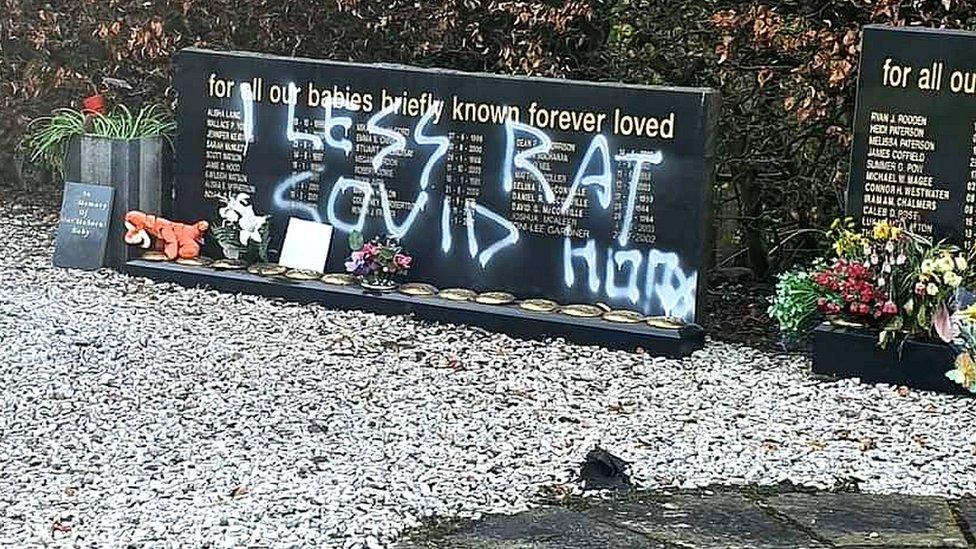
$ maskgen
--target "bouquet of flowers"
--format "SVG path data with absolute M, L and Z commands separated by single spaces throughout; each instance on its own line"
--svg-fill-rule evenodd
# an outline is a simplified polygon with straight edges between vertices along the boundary
M 972 258 L 957 247 L 920 237 L 886 221 L 881 221 L 863 233 L 854 230 L 852 220 L 835 221 L 826 233 L 832 253 L 815 261 L 811 267 L 780 276 L 782 280 L 804 280 L 805 300 L 788 299 L 790 294 L 779 291 L 770 308 L 770 315 L 789 331 L 796 332 L 794 319 L 815 313 L 849 324 L 877 329 L 880 333 L 879 343 L 883 346 L 899 337 L 910 336 L 936 337 L 948 342 L 955 337 L 951 319 L 957 290 L 976 277 L 970 268 Z
M 211 229 L 211 233 L 222 249 L 226 259 L 242 260 L 249 262 L 266 262 L 269 230 L 268 216 L 262 216 L 256 215 L 250 202 L 250 196 L 244 192 L 233 196 L 227 196 L 220 199 L 224 206 L 218 210 L 220 221 Z
M 946 373 L 946 377 L 959 384 L 971 392 L 976 393 L 976 351 L 976 303 L 954 315 L 954 320 L 959 330 L 959 336 L 956 342 L 958 354 L 954 362 L 954 368 Z
M 812 266 L 781 275 L 769 312 L 787 337 L 803 337 L 821 316 L 839 324 L 877 330 L 881 347 L 910 336 L 942 340 L 962 349 L 955 369 L 946 375 L 976 390 L 976 307 L 954 313 L 958 308 L 958 296 L 962 288 L 976 286 L 976 271 L 972 270 L 973 253 L 945 243 L 934 243 L 886 221 L 878 222 L 866 232 L 855 231 L 852 220 L 835 221 L 826 233 L 832 253 L 815 261 Z
M 389 237 L 382 238 L 376 237 L 365 243 L 362 234 L 354 231 L 349 237 L 349 246 L 352 251 L 348 260 L 345 264 L 347 272 L 359 277 L 364 287 L 384 290 L 396 287 L 395 277 L 405 274 L 411 268 L 412 258 L 403 248 L 397 239 Z

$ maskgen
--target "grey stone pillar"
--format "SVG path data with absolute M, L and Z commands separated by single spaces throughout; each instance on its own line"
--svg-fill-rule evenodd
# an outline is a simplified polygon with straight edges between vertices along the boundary
M 165 216 L 169 215 L 172 198 L 172 155 L 171 148 L 164 138 L 159 137 L 134 140 L 116 140 L 82 135 L 70 142 L 65 163 L 65 179 L 69 181 L 110 186 L 116 189 L 105 261 L 107 266 L 118 267 L 129 259 L 130 248 L 123 240 L 124 231 L 123 216 L 127 211 L 134 210 Z

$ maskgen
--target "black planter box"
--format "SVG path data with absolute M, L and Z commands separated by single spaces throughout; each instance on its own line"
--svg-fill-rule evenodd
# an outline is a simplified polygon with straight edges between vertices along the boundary
M 167 262 L 132 260 L 123 265 L 122 272 L 188 287 L 205 287 L 227 292 L 254 294 L 281 298 L 302 303 L 317 302 L 338 309 L 358 309 L 380 314 L 412 314 L 418 319 L 471 325 L 528 339 L 538 339 L 546 337 L 562 337 L 572 342 L 633 351 L 639 348 L 650 354 L 677 357 L 686 356 L 704 347 L 705 333 L 698 325 L 689 325 L 673 330 L 657 328 L 644 323 L 614 323 L 598 318 L 579 318 L 557 313 L 543 313 L 527 311 L 513 305 L 490 305 L 464 301 L 452 301 L 434 297 L 409 296 L 395 292 L 381 294 L 368 292 L 359 287 L 329 285 L 319 281 L 295 281 L 278 277 L 267 278 L 240 271 L 222 271 Z
M 902 385 L 915 389 L 935 391 L 943 393 L 970 395 L 964 388 L 945 377 L 945 373 L 953 368 L 956 353 L 950 346 L 943 343 L 910 339 L 899 345 L 893 344 L 884 349 L 878 347 L 878 332 L 838 327 L 828 323 L 823 323 L 815 329 L 813 344 L 813 373 L 844 378 L 860 378 L 862 382 Z

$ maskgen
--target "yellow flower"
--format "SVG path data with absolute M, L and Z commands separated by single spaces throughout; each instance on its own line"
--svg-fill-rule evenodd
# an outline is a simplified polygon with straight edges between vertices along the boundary
M 944 276 L 945 283 L 954 288 L 959 286 L 962 281 L 962 277 L 954 272 L 947 272 Z
M 963 385 L 970 388 L 976 381 L 976 364 L 969 352 L 963 352 L 957 356 L 955 363 L 956 369 L 961 373 L 963 380 Z
M 964 271 L 968 269 L 968 263 L 964 257 L 958 256 L 955 260 L 956 269 L 960 271 Z
M 933 283 L 929 283 L 926 288 L 926 291 L 928 295 L 933 296 L 937 295 L 939 292 L 939 288 L 937 284 Z
M 976 322 L 976 301 L 967 308 L 957 312 L 956 315 L 962 318 L 971 322 Z
M 897 240 L 901 236 L 903 229 L 902 229 L 898 227 L 892 227 L 891 230 L 891 237 L 890 235 L 891 240 Z
M 886 240 L 890 238 L 891 232 L 891 225 L 886 221 L 880 221 L 873 226 L 872 233 L 873 238 L 877 240 Z

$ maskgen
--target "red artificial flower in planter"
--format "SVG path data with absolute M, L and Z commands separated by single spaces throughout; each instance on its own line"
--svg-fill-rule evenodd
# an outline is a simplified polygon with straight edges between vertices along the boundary
M 102 94 L 94 94 L 83 99 L 82 104 L 84 114 L 104 114 L 106 109 L 106 97 Z

